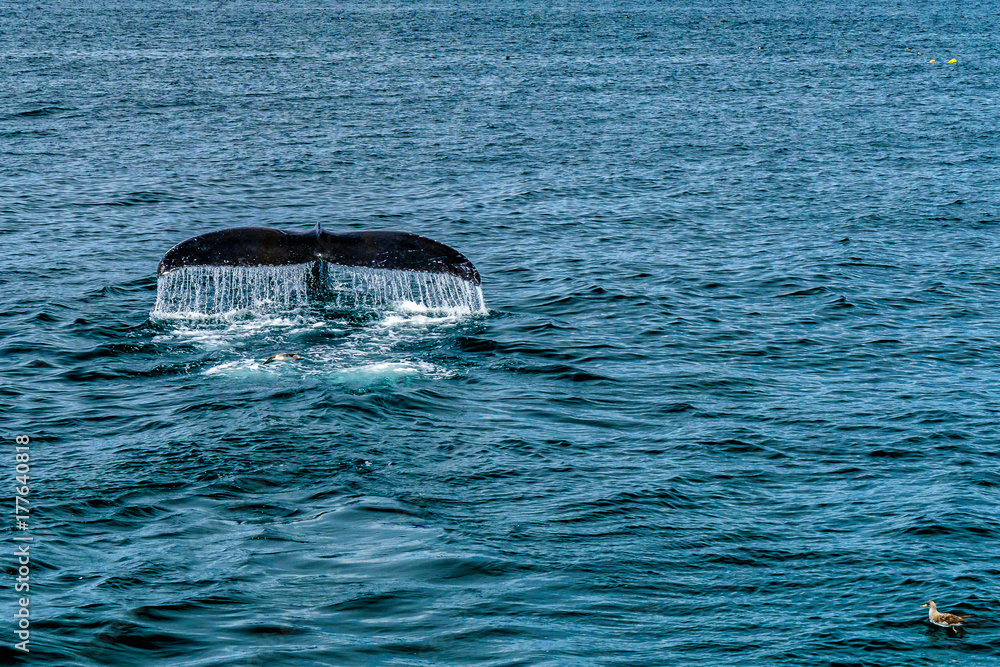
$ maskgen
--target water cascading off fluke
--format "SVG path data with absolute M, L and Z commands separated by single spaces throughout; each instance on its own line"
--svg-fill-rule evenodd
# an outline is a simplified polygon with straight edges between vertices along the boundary
M 369 232 L 331 234 L 318 228 L 312 232 L 299 234 L 261 228 L 235 228 L 194 237 L 175 246 L 165 254 L 158 268 L 157 300 L 151 315 L 192 314 L 217 315 L 236 311 L 269 312 L 292 309 L 317 299 L 341 309 L 384 310 L 411 303 L 423 308 L 474 313 L 486 312 L 478 272 L 469 260 L 456 250 L 430 239 L 402 232 Z

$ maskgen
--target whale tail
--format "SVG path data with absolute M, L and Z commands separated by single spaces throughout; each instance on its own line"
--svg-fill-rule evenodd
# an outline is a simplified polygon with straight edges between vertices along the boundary
M 290 233 L 267 228 L 248 227 L 227 229 L 190 238 L 169 249 L 159 263 L 157 276 L 182 268 L 198 266 L 228 266 L 243 267 L 291 265 L 322 261 L 343 266 L 448 274 L 478 286 L 481 282 L 478 271 L 469 259 L 455 249 L 433 240 L 410 233 L 394 231 L 351 232 L 335 234 L 327 232 L 318 223 L 312 231 L 303 233 Z

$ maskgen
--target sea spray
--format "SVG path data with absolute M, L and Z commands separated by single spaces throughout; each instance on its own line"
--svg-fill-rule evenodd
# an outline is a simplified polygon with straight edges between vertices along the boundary
M 341 266 L 323 263 L 321 273 L 321 282 L 325 297 L 335 307 L 347 309 L 370 310 L 387 310 L 413 304 L 431 310 L 445 310 L 466 313 L 482 313 L 486 311 L 481 287 L 454 276 L 442 273 L 404 271 Z
M 483 296 L 480 286 L 447 274 L 340 266 L 323 262 L 317 266 L 312 263 L 287 266 L 225 267 L 192 266 L 174 270 L 160 276 L 157 285 L 157 298 L 151 316 L 158 317 L 177 315 L 223 315 L 234 312 L 266 313 L 287 310 L 305 305 L 311 300 L 319 300 L 340 309 L 355 310 L 387 310 L 413 304 L 431 310 L 445 310 L 469 314 L 486 312 Z
M 236 311 L 269 312 L 291 309 L 306 304 L 311 276 L 311 264 L 285 266 L 237 267 L 195 266 L 174 270 L 159 276 L 157 284 L 157 298 L 151 315 L 156 316 L 186 314 L 219 315 Z

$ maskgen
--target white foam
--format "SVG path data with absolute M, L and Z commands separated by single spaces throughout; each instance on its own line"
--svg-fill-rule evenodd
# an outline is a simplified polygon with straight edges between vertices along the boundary
M 272 314 L 249 318 L 241 311 L 217 316 L 198 315 L 189 318 L 187 313 L 173 313 L 160 318 L 171 321 L 171 326 L 152 339 L 157 343 L 169 343 L 173 342 L 192 345 L 206 350 L 227 349 L 253 343 L 262 339 L 282 339 L 320 330 L 335 334 L 342 330 L 335 323 L 313 319 L 301 314 Z
M 215 365 L 204 371 L 204 374 L 209 376 L 218 375 L 234 375 L 245 376 L 262 372 L 265 368 L 261 363 L 254 359 L 241 359 Z
M 264 364 L 262 359 L 249 358 L 237 359 L 215 364 L 202 372 L 207 376 L 220 376 L 234 378 L 253 378 L 256 382 L 259 377 L 291 374 L 301 376 L 319 377 L 326 382 L 358 386 L 367 386 L 386 381 L 392 382 L 410 377 L 443 378 L 451 376 L 452 372 L 440 366 L 428 362 L 408 359 L 350 364 L 340 355 L 320 352 L 313 352 L 309 357 L 300 361 Z

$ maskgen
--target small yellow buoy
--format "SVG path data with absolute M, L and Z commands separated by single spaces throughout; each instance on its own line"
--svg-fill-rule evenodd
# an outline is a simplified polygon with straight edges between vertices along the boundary
M 935 59 L 931 59 L 930 61 L 929 59 L 929 63 L 935 63 L 936 61 Z
M 949 64 L 953 63 L 957 63 L 957 59 L 953 58 L 948 61 Z

